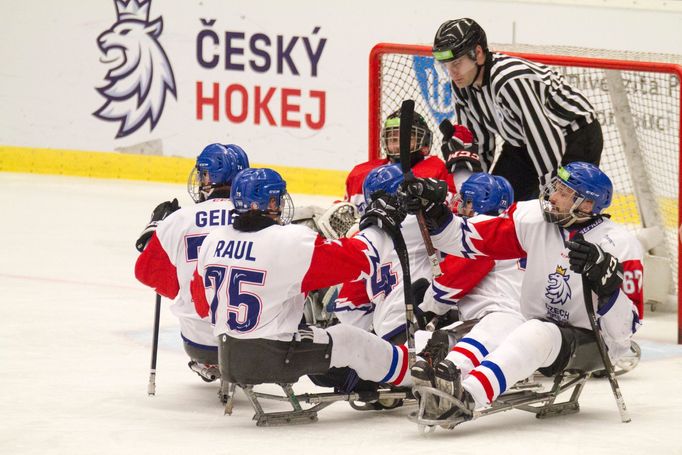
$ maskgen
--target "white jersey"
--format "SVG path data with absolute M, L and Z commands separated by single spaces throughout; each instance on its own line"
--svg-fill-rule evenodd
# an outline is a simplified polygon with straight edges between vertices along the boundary
M 369 276 L 372 265 L 368 258 L 366 244 L 358 239 L 327 240 L 305 226 L 297 225 L 272 225 L 257 231 L 244 233 L 229 226 L 215 230 L 205 239 L 199 254 L 197 269 L 192 286 L 192 292 L 199 314 L 210 314 L 216 336 L 224 333 L 236 338 L 260 338 L 284 341 L 291 341 L 302 321 L 305 292 Z
M 468 257 L 486 255 L 496 259 L 507 259 L 527 257 L 526 269 L 521 290 L 520 306 L 522 315 L 527 319 L 548 319 L 586 329 L 591 330 L 585 307 L 581 275 L 571 271 L 569 267 L 568 250 L 564 243 L 579 231 L 575 229 L 563 229 L 544 220 L 539 200 L 515 203 L 505 215 L 498 217 L 479 216 L 466 220 L 455 217 L 433 236 L 434 246 L 448 253 Z M 622 227 L 605 218 L 598 218 L 591 224 L 580 229 L 586 241 L 598 244 L 605 251 L 610 253 L 620 261 L 624 268 L 625 276 L 622 288 L 598 312 L 601 327 L 612 357 L 616 359 L 629 349 L 631 336 L 639 324 L 638 310 L 635 304 L 641 302 L 642 250 L 638 240 Z
M 369 257 L 376 264 L 373 275 L 365 282 L 367 294 L 373 304 L 372 323 L 374 331 L 377 335 L 385 339 L 389 339 L 406 329 L 404 284 L 402 267 L 392 239 L 376 226 L 372 226 L 361 231 L 357 236 L 364 239 L 369 246 Z M 432 279 L 431 268 L 421 235 L 416 216 L 408 215 L 403 222 L 401 229 L 409 257 L 411 281 L 415 282 L 421 278 Z
M 424 300 L 420 307 L 423 311 L 429 311 L 439 314 L 444 314 L 456 305 L 459 315 L 459 320 L 465 321 L 482 318 L 486 315 L 493 312 L 503 312 L 520 313 L 520 305 L 521 285 L 523 280 L 526 258 L 511 260 L 497 260 L 490 271 L 468 292 L 462 293 L 462 281 L 472 279 L 471 273 L 454 273 L 450 283 L 443 283 L 441 279 L 434 280 L 426 294 Z
M 184 207 L 174 212 L 160 222 L 148 245 L 138 259 L 136 266 L 136 275 L 140 281 L 155 288 L 161 295 L 175 300 L 170 309 L 179 319 L 182 337 L 185 341 L 203 346 L 216 347 L 217 343 L 209 320 L 201 317 L 197 314 L 190 292 L 190 283 L 195 269 L 200 247 L 209 233 L 217 228 L 232 224 L 230 211 L 234 207 L 229 199 L 221 198 L 213 198 L 197 204 Z

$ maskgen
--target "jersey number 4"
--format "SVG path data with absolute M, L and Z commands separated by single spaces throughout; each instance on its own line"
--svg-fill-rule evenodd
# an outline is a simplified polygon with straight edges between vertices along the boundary
M 230 329 L 239 332 L 249 332 L 259 324 L 262 307 L 262 301 L 257 294 L 245 291 L 242 287 L 246 285 L 257 286 L 263 286 L 266 273 L 263 271 L 233 267 L 229 268 L 222 266 L 207 266 L 204 276 L 204 285 L 206 289 L 214 288 L 214 295 L 210 305 L 212 324 L 215 324 L 221 290 L 227 276 L 228 277 L 226 294 L 227 308 L 227 324 Z

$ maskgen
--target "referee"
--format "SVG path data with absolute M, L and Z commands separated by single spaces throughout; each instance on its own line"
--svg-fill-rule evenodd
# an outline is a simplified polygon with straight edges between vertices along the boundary
M 447 21 L 440 26 L 434 39 L 433 54 L 436 60 L 444 64 L 452 81 L 457 123 L 470 129 L 476 140 L 477 154 L 469 154 L 463 163 L 470 169 L 479 167 L 490 169 L 495 153 L 495 136 L 499 135 L 504 141 L 500 155 L 492 173 L 506 178 L 513 185 L 516 200 L 533 199 L 539 195 L 539 185 L 547 184 L 560 165 L 582 160 L 599 166 L 603 143 L 602 131 L 592 106 L 582 93 L 565 82 L 563 77 L 545 65 L 487 50 L 486 33 L 473 19 L 463 18 Z M 453 140 L 445 129 L 441 128 L 445 135 L 443 151 L 445 160 L 452 171 L 456 170 L 457 160 L 447 152 L 458 148 L 454 145 L 448 149 L 448 144 Z

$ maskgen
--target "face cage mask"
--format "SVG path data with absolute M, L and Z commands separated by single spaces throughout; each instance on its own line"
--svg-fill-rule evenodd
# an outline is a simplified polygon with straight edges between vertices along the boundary
M 389 152 L 389 138 L 395 138 L 397 143 L 399 144 L 400 131 L 399 127 L 389 127 L 383 129 L 381 139 L 382 145 L 387 157 L 399 159 L 400 155 L 400 151 L 399 146 L 396 152 Z M 415 149 L 409 151 L 413 153 L 420 151 L 422 147 L 429 146 L 429 150 L 426 154 L 430 152 L 430 145 L 426 142 L 427 134 L 426 129 L 422 127 L 419 127 L 412 125 L 411 136 L 410 142 L 412 142 L 412 137 L 416 137 L 415 145 Z
M 206 197 L 202 194 L 198 170 L 195 166 L 190 172 L 188 177 L 187 188 L 188 193 L 192 199 L 196 203 L 203 202 Z
M 287 191 L 280 196 L 279 210 L 266 210 L 261 212 L 267 215 L 275 217 L 278 224 L 283 225 L 290 224 L 294 217 L 294 205 L 291 197 Z
M 543 187 L 540 196 L 540 203 L 544 219 L 549 222 L 565 228 L 571 226 L 576 223 L 581 223 L 590 219 L 594 215 L 583 212 L 577 209 L 587 198 L 578 195 L 575 191 L 562 183 L 558 177 L 554 177 L 552 181 Z M 549 200 L 550 196 L 557 190 L 557 183 L 559 183 L 569 190 L 574 192 L 574 202 L 568 212 L 558 212 Z

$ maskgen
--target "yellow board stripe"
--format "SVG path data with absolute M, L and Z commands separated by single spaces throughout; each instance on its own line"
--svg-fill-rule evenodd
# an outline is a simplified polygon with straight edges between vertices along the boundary
M 194 163 L 194 159 L 179 157 L 155 156 L 109 152 L 80 151 L 8 146 L 0 146 L 0 172 L 15 172 L 116 179 L 142 180 L 175 183 L 186 183 L 188 175 Z M 282 174 L 291 193 L 331 196 L 341 199 L 345 191 L 345 179 L 348 172 L 332 170 L 251 164 L 255 167 L 271 167 Z M 640 221 L 634 196 L 630 194 L 615 194 L 609 212 L 615 222 L 638 225 Z M 677 228 L 678 204 L 674 198 L 659 198 L 666 228 Z
M 186 183 L 190 171 L 194 164 L 194 159 L 178 157 L 152 156 L 111 152 L 101 152 L 66 150 L 8 146 L 0 146 L 0 171 L 88 177 L 95 178 L 140 180 L 176 183 Z M 333 196 L 342 199 L 345 189 L 345 179 L 348 172 L 342 171 L 270 165 L 251 164 L 255 167 L 270 167 L 280 172 L 286 181 L 288 189 L 291 193 Z

